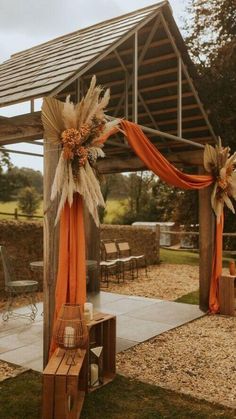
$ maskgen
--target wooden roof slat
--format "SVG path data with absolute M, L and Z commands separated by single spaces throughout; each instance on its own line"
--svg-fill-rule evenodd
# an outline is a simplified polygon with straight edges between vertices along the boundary
M 40 55 L 40 48 L 38 53 L 34 52 L 33 57 L 34 60 L 38 60 L 40 58 L 46 58 L 51 57 L 53 61 L 54 56 L 57 57 L 61 55 L 65 55 L 69 56 L 75 54 L 75 47 L 81 50 L 85 49 L 89 47 L 89 45 L 100 44 L 102 42 L 100 38 L 108 39 L 111 40 L 115 37 L 121 36 L 133 27 L 138 22 L 143 19 L 141 17 L 133 22 L 128 23 L 121 29 L 117 31 L 113 28 L 110 32 L 102 34 L 101 37 L 97 37 L 96 34 L 91 33 L 91 36 L 85 39 L 81 39 L 74 45 L 68 45 L 66 48 L 64 44 L 60 44 L 60 49 L 56 44 L 54 49 L 52 45 L 49 50 L 44 52 Z M 30 56 L 25 58 L 24 54 L 20 54 L 17 60 L 13 58 L 5 62 L 1 66 L 1 68 L 4 69 L 4 64 L 7 64 L 6 68 L 12 69 L 18 66 L 22 60 L 26 63 L 32 63 L 32 57 Z M 71 52 L 71 55 L 67 54 Z
M 102 37 L 107 34 L 112 33 L 117 29 L 127 26 L 131 25 L 138 20 L 142 19 L 146 16 L 152 11 L 156 11 L 157 5 L 148 11 L 133 17 L 125 19 L 121 17 L 120 19 L 115 22 L 108 25 L 105 20 L 104 25 L 97 29 L 93 29 L 93 27 L 81 29 L 74 34 L 68 34 L 63 36 L 59 39 L 52 40 L 40 45 L 38 45 L 27 50 L 13 54 L 9 60 L 2 63 L 5 64 L 11 60 L 21 59 L 28 56 L 34 55 L 38 50 L 52 53 L 51 52 L 59 47 L 63 47 L 67 44 L 71 45 L 79 40 L 81 42 L 86 42 L 87 39 L 96 37 L 96 39 Z
M 83 47 L 79 49 L 77 56 L 73 50 L 71 52 L 72 55 L 66 56 L 62 43 L 62 38 L 59 40 L 55 40 L 57 47 L 56 56 L 49 55 L 50 51 L 40 59 L 37 55 L 40 51 L 40 47 L 35 48 L 32 56 L 25 52 L 15 55 L 10 60 L 0 67 L 0 79 L 3 84 L 1 88 L 0 102 L 5 105 L 18 99 L 18 101 L 29 97 L 29 91 L 33 92 L 33 88 L 37 89 L 37 93 L 40 88 L 40 81 L 44 86 L 42 92 L 48 91 L 44 84 L 59 85 L 61 81 L 67 80 L 69 73 L 62 73 L 65 77 L 58 75 L 55 77 L 53 73 L 54 68 L 50 68 L 51 72 L 47 74 L 48 78 L 38 78 L 45 69 L 56 64 L 61 65 L 69 61 L 71 66 L 71 64 L 78 65 L 78 70 L 81 65 L 78 61 L 82 59 L 84 64 L 84 57 L 88 61 L 90 61 L 100 54 L 103 50 L 107 50 L 110 46 L 120 40 L 120 33 L 114 32 L 110 37 L 103 36 L 98 42 L 94 34 L 86 44 L 83 40 Z M 154 17 L 158 8 L 154 6 L 144 11 L 134 14 L 128 20 L 127 17 L 120 18 L 119 27 L 117 19 L 112 21 L 108 25 L 116 24 L 116 29 L 121 30 L 122 24 L 125 36 L 132 29 L 137 26 L 140 22 L 146 23 L 145 17 Z M 16 87 L 13 83 L 12 72 L 15 67 L 13 66 L 17 66 L 17 71 L 14 75 L 19 77 L 26 67 L 29 72 L 29 79 L 24 79 L 21 84 L 19 79 Z M 7 71 L 13 86 L 11 90 L 11 82 L 7 83 Z M 103 28 L 108 28 L 107 23 L 103 23 Z M 20 88 L 22 88 L 22 96 L 20 99 Z M 78 47 L 81 40 L 79 36 L 78 43 Z M 53 41 L 47 45 L 53 46 Z M 96 48 L 95 46 L 97 41 L 98 43 Z M 60 44 L 60 50 L 57 49 Z
M 55 65 L 50 65 L 50 62 L 47 61 L 44 65 L 43 68 L 39 66 L 38 62 L 32 63 L 30 68 L 25 64 L 27 63 L 22 63 L 22 67 L 17 66 L 15 73 L 10 72 L 8 77 L 5 73 L 0 71 L 0 82 L 3 81 L 5 82 L 8 78 L 11 80 L 15 80 L 16 75 L 19 73 L 19 77 L 22 77 L 22 69 L 24 70 L 24 74 L 31 74 L 33 69 L 35 69 L 37 74 L 39 69 L 41 74 L 54 72 L 57 68 L 68 67 L 72 66 L 77 67 L 87 62 L 87 60 L 92 58 L 93 54 L 89 57 L 81 57 L 79 52 L 72 54 L 73 60 L 68 62 L 67 58 L 63 60 L 57 59 Z M 166 38 L 152 43 L 150 45 L 151 48 L 156 48 L 160 46 L 168 44 L 170 45 L 170 41 Z M 129 48 L 118 52 L 123 57 L 126 55 L 130 55 L 132 49 Z M 110 60 L 115 58 L 115 55 L 111 53 L 111 54 L 103 60 Z M 140 43 L 139 48 L 139 52 L 144 47 Z M 1 71 L 1 65 L 0 68 Z

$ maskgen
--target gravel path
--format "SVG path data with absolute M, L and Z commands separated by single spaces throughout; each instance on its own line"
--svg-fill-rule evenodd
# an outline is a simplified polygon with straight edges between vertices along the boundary
M 139 277 L 133 281 L 126 277 L 125 283 L 117 284 L 114 278 L 114 282 L 109 282 L 109 288 L 104 287 L 104 290 L 111 292 L 129 295 L 134 295 L 153 298 L 157 298 L 170 300 L 174 300 L 183 295 L 198 289 L 199 285 L 198 266 L 178 265 L 168 264 L 164 264 L 150 266 L 148 270 L 148 276 L 145 275 L 145 270 L 141 269 L 139 273 Z
M 221 316 L 205 316 L 134 347 L 117 355 L 117 367 L 119 372 L 128 376 L 153 384 L 213 402 L 220 403 L 226 406 L 236 408 L 236 318 Z M 133 281 L 126 279 L 124 284 L 109 283 L 108 291 L 123 294 L 174 300 L 185 294 L 197 290 L 199 286 L 198 271 L 198 266 L 160 264 L 162 265 L 149 267 L 149 274 L 146 278 L 144 270 L 140 271 L 139 279 Z
M 0 360 L 0 382 L 1 382 L 7 379 L 7 378 L 14 377 L 27 370 L 26 369 L 26 368 L 21 367 L 11 364 L 5 362 Z
M 153 339 L 117 355 L 117 367 L 119 372 L 136 379 L 167 388 L 199 398 L 236 408 L 236 318 L 221 316 L 206 316 L 171 331 L 165 333 Z

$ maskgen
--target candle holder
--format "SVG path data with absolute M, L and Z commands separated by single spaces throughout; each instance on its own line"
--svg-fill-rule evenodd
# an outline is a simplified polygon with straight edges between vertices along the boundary
M 95 346 L 97 347 L 90 348 L 90 369 L 89 373 L 90 373 L 89 379 L 89 383 L 90 387 L 94 387 L 103 384 L 103 346 Z
M 67 354 L 67 358 L 66 365 L 75 365 L 75 357 L 77 353 L 80 357 L 80 350 L 86 348 L 87 344 L 88 336 L 88 332 L 85 320 L 83 314 L 82 306 L 78 304 L 64 304 L 61 308 L 57 319 L 54 331 L 54 338 L 56 343 L 59 348 L 66 350 Z

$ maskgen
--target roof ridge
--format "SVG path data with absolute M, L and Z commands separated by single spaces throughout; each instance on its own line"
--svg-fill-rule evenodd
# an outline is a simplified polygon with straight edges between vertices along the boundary
M 99 26 L 102 24 L 106 24 L 110 22 L 136 14 L 149 9 L 153 9 L 156 5 L 158 8 L 170 3 L 169 2 L 168 0 L 163 0 L 140 9 L 137 9 L 127 13 L 108 19 L 107 20 L 98 22 L 92 25 L 88 26 L 85 27 L 72 32 L 70 32 L 64 35 L 61 35 L 57 37 L 34 46 L 21 51 L 15 53 L 10 56 L 10 59 L 16 57 L 21 54 L 28 51 L 36 49 L 44 45 L 46 45 L 73 35 L 81 33 L 81 35 L 86 31 L 94 27 Z

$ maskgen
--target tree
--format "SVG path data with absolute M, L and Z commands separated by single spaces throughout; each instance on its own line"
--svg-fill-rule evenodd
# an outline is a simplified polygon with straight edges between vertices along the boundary
M 11 167 L 11 163 L 9 155 L 4 149 L 3 147 L 0 151 L 0 174 L 4 173 L 3 172 L 3 168 L 5 167 L 9 169 Z
M 43 177 L 41 171 L 36 171 L 32 169 L 26 168 L 19 168 L 8 164 L 8 171 L 0 173 L 0 201 L 7 202 L 7 201 L 16 200 L 21 189 L 28 186 L 30 187 L 34 187 L 39 194 L 42 195 L 43 189 Z
M 196 82 L 205 103 L 211 112 L 213 122 L 219 134 L 223 137 L 224 144 L 235 148 L 236 140 L 236 11 L 235 2 L 231 0 L 190 0 L 187 10 L 188 14 L 185 24 L 186 38 L 186 42 L 190 50 L 193 59 L 197 66 L 200 77 Z
M 23 189 L 22 189 L 20 193 L 19 194 L 18 201 L 18 205 L 19 207 L 22 211 L 24 213 L 30 217 L 31 216 L 35 213 L 39 206 L 41 199 L 35 188 L 31 187 L 27 187 Z
M 224 146 L 230 146 L 233 151 L 235 151 L 236 141 L 236 12 L 235 1 L 229 0 L 190 0 L 187 10 L 188 14 L 185 24 L 186 38 L 186 42 L 190 50 L 193 59 L 197 66 L 198 72 L 200 77 L 196 81 L 198 89 L 207 107 L 210 111 L 214 127 L 222 138 Z M 225 231 L 236 231 L 236 216 L 226 209 L 225 226 Z M 230 246 L 229 240 L 225 245 Z

